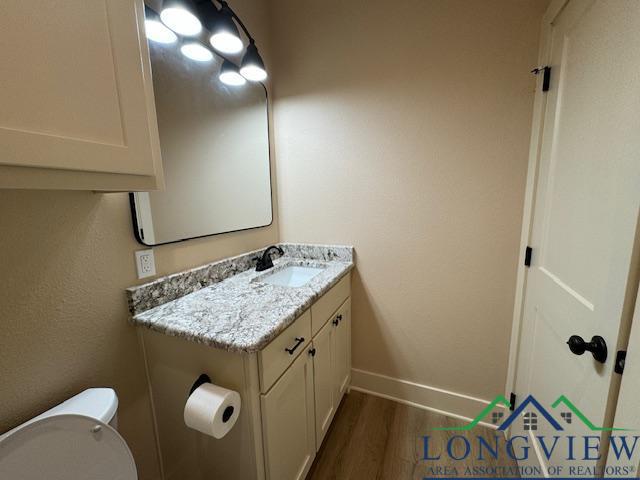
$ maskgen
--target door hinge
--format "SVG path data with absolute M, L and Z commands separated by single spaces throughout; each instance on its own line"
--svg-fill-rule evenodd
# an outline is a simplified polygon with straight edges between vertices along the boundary
M 526 267 L 530 267 L 531 263 L 532 255 L 532 247 L 528 246 L 526 248 L 525 255 L 524 264 Z
M 510 397 L 510 401 L 509 399 L 510 404 L 509 409 L 510 411 L 514 411 L 515 407 L 516 399 L 516 394 L 513 392 L 511 392 Z
M 536 75 L 543 73 L 543 77 L 542 90 L 543 92 L 547 92 L 550 88 L 551 70 L 551 66 L 541 66 L 535 68 L 530 72 Z
M 626 355 L 627 351 L 618 351 L 616 355 L 614 371 L 619 374 L 623 374 L 624 368 L 625 367 Z

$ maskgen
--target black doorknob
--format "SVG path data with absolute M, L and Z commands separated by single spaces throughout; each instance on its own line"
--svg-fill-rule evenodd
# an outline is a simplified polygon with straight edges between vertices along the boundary
M 602 363 L 606 362 L 607 354 L 607 348 L 606 343 L 603 337 L 597 335 L 592 337 L 591 342 L 585 342 L 580 336 L 572 335 L 567 342 L 572 353 L 577 355 L 581 355 L 586 351 L 591 352 L 595 360 Z

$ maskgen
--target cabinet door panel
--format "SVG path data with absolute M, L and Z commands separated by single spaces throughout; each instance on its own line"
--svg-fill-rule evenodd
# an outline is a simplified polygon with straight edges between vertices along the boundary
M 339 323 L 335 330 L 335 367 L 334 371 L 335 375 L 335 397 L 336 409 L 339 404 L 350 382 L 351 364 L 351 304 L 349 298 L 340 308 L 336 314 L 337 316 L 341 316 Z
M 315 416 L 316 420 L 316 449 L 319 449 L 326 433 L 330 426 L 335 410 L 335 399 L 334 372 L 335 368 L 334 349 L 334 336 L 336 328 L 331 322 L 328 322 L 313 339 L 313 347 L 315 351 L 315 356 L 313 357 L 314 369 Z
M 300 480 L 304 479 L 315 457 L 315 424 L 313 382 L 313 365 L 310 355 L 302 354 L 292 364 L 266 395 L 261 395 L 264 446 L 267 480 Z
M 0 144 L 4 147 L 0 164 L 68 170 L 151 176 L 155 174 L 154 156 L 159 154 L 147 47 L 143 29 L 144 13 L 142 0 L 67 0 L 62 2 L 3 0 L 0 4 L 0 26 L 3 40 L 0 49 L 3 60 L 0 64 Z

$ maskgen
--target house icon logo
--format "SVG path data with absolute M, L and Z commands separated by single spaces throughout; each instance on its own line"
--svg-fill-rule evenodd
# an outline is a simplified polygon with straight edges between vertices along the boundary
M 467 431 L 472 429 L 491 414 L 491 423 L 498 426 L 498 431 L 504 431 L 517 421 L 522 421 L 524 431 L 534 431 L 538 429 L 538 424 L 542 419 L 557 431 L 564 431 L 564 425 L 569 425 L 578 420 L 591 431 L 626 431 L 630 429 L 613 427 L 607 428 L 594 425 L 579 408 L 574 405 L 565 395 L 560 395 L 551 405 L 551 409 L 546 409 L 533 395 L 529 395 L 504 419 L 505 413 L 495 409 L 501 406 L 510 408 L 511 404 L 503 395 L 499 395 L 468 424 L 463 426 L 434 428 L 434 430 L 447 431 Z M 559 412 L 559 420 L 555 417 Z
M 524 430 L 537 430 L 538 419 L 538 415 L 541 415 L 556 431 L 560 431 L 564 430 L 561 424 L 557 422 L 549 412 L 530 394 L 511 414 L 508 418 L 501 423 L 498 429 L 500 432 L 505 430 L 522 415 L 523 416 Z M 534 407 L 537 412 L 531 411 Z

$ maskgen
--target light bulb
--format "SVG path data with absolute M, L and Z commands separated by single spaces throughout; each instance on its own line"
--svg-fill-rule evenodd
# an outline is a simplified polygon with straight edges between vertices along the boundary
M 161 23 L 160 21 L 151 19 L 147 19 L 145 22 L 145 27 L 146 35 L 148 39 L 159 43 L 168 44 L 173 43 L 177 41 L 177 35 L 172 31 Z
M 219 76 L 221 82 L 227 85 L 234 86 L 243 86 L 246 82 L 245 78 L 239 73 L 236 65 L 226 59 L 222 64 Z
M 182 54 L 191 59 L 196 61 L 203 62 L 207 62 L 213 60 L 213 54 L 211 51 L 200 44 L 195 42 L 182 45 L 181 50 Z
M 238 53 L 242 50 L 243 46 L 242 40 L 237 36 L 229 32 L 224 31 L 212 34 L 210 40 L 211 45 L 217 50 L 223 53 L 232 54 Z
M 259 82 L 264 81 L 267 77 L 267 73 L 263 61 L 253 40 L 251 40 L 241 64 L 240 74 L 248 80 L 255 82 Z
M 200 21 L 195 15 L 185 8 L 180 6 L 174 6 L 163 9 L 160 15 L 162 22 L 176 33 L 186 36 L 194 36 L 200 33 L 202 29 L 202 26 Z
M 220 81 L 227 85 L 234 86 L 241 86 L 246 84 L 246 80 L 243 76 L 236 72 L 221 72 L 219 76 Z
M 238 53 L 243 50 L 243 45 L 238 28 L 233 19 L 233 13 L 229 7 L 223 4 L 220 10 L 211 15 L 207 22 L 208 29 L 211 33 L 210 40 L 211 45 L 217 50 L 223 53 L 230 54 Z
M 267 72 L 263 69 L 257 66 L 253 65 L 243 66 L 240 70 L 241 75 L 245 78 L 250 81 L 256 82 L 260 82 L 266 80 L 267 76 Z

